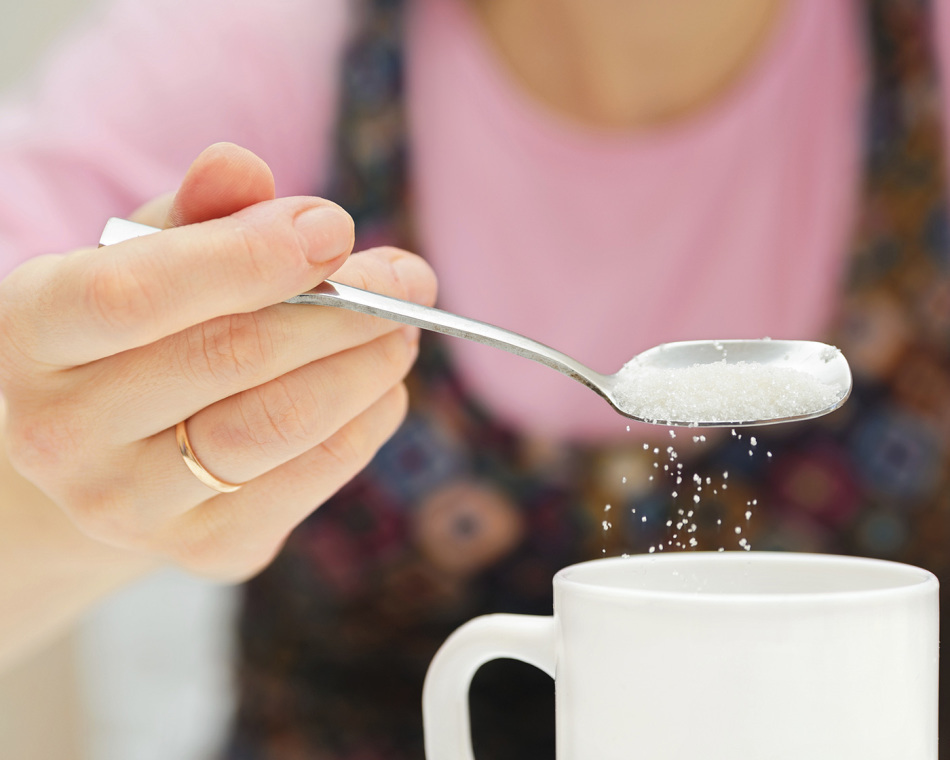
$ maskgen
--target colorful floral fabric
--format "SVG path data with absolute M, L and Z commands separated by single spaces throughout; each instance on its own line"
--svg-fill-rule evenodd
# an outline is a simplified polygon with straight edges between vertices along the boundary
M 423 675 L 433 654 L 452 630 L 478 614 L 493 612 L 551 613 L 551 576 L 565 565 L 599 556 L 649 551 L 773 549 L 857 554 L 912 562 L 944 576 L 950 574 L 950 273 L 942 139 L 927 4 L 918 0 L 876 0 L 867 4 L 872 87 L 868 105 L 863 203 L 838 318 L 828 341 L 842 348 L 855 373 L 855 392 L 843 409 L 818 421 L 744 431 L 672 430 L 668 442 L 606 447 L 565 445 L 523 436 L 498 424 L 469 394 L 452 368 L 441 339 L 427 334 L 411 383 L 412 409 L 408 420 L 365 471 L 296 530 L 273 565 L 247 585 L 241 621 L 240 710 L 226 756 L 238 760 L 392 760 L 423 757 L 420 704 Z M 400 0 L 374 0 L 346 60 L 336 176 L 330 195 L 354 214 L 362 248 L 383 241 L 413 248 L 402 117 Z M 472 687 L 473 736 L 478 759 L 553 757 L 553 685 L 548 677 L 520 663 L 499 660 L 478 672 Z

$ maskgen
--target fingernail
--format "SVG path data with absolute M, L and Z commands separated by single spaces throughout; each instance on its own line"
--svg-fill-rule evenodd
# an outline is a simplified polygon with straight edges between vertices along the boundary
M 297 215 L 294 220 L 295 229 L 307 240 L 307 259 L 314 264 L 323 264 L 349 252 L 353 246 L 354 228 L 352 218 L 341 208 L 331 205 L 320 205 L 306 210 Z

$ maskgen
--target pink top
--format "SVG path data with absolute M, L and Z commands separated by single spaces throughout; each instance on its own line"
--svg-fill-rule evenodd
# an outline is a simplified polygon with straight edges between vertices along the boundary
M 588 130 L 545 109 L 508 78 L 463 0 L 415 0 L 410 19 L 409 103 L 420 245 L 440 276 L 442 307 L 499 324 L 550 344 L 603 372 L 615 371 L 631 355 L 658 342 L 696 338 L 819 338 L 828 322 L 847 247 L 857 193 L 864 75 L 860 13 L 855 0 L 792 0 L 757 63 L 718 103 L 664 131 L 619 135 Z M 212 141 L 231 140 L 254 150 L 272 165 L 280 194 L 315 193 L 326 177 L 337 93 L 338 57 L 349 24 L 347 0 L 232 0 L 224 14 L 215 0 L 169 0 L 119 0 L 105 17 L 63 41 L 28 98 L 8 103 L 0 113 L 0 275 L 32 255 L 94 244 L 106 216 L 126 214 L 146 199 L 173 188 L 195 154 Z M 525 430 L 569 438 L 624 436 L 627 424 L 589 390 L 549 369 L 466 341 L 450 341 L 468 384 L 495 412 Z M 940 50 L 950 47 L 950 14 L 937 2 Z

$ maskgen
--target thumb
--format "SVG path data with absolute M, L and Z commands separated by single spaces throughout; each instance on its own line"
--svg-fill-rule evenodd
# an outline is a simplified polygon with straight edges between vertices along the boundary
M 177 192 L 162 196 L 144 205 L 131 216 L 134 221 L 164 228 L 181 226 L 227 216 L 257 203 L 276 198 L 273 175 L 265 162 L 251 151 L 231 143 L 216 143 L 202 151 L 187 171 Z

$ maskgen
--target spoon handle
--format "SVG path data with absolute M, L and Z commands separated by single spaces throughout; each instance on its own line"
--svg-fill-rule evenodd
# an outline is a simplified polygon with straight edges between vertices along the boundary
M 327 280 L 312 290 L 287 300 L 286 303 L 293 303 L 334 306 L 380 317 L 448 335 L 463 338 L 504 350 L 519 356 L 534 360 L 559 371 L 581 382 L 602 394 L 603 376 L 563 353 L 544 344 L 514 332 L 483 322 L 438 309 L 364 290 Z
M 612 403 L 605 389 L 609 383 L 608 379 L 565 354 L 539 342 L 503 328 L 434 308 L 364 290 L 327 280 L 312 291 L 287 299 L 287 303 L 333 306 L 384 318 L 452 336 L 464 338 L 501 349 L 538 362 L 559 371 L 588 386 Z M 100 246 L 121 242 L 139 236 L 160 232 L 161 229 L 119 218 L 110 218 L 105 226 L 100 241 Z

